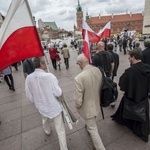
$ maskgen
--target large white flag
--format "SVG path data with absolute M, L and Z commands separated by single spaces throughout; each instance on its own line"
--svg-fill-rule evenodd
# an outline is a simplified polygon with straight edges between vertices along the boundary
M 100 37 L 89 27 L 87 23 L 83 20 L 82 23 L 82 31 L 83 39 L 85 39 L 86 32 L 87 30 L 88 34 L 89 42 L 94 43 L 98 43 L 100 41 Z
M 110 38 L 111 22 L 109 21 L 104 27 L 104 28 L 100 30 L 97 34 L 100 38 Z
M 12 64 L 23 59 L 30 57 L 38 56 L 42 56 L 43 54 L 42 46 L 41 45 L 33 19 L 27 0 L 12 0 L 12 1 L 5 19 L 0 30 L 0 71 Z

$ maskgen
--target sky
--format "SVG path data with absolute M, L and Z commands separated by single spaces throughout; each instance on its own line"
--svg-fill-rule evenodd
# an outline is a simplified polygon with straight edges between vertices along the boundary
M 72 31 L 73 30 L 73 26 L 76 25 L 76 8 L 78 4 L 78 0 L 28 0 L 31 10 L 32 14 L 35 18 L 36 21 L 40 19 L 44 22 L 55 22 L 60 29 L 64 29 L 68 31 Z M 89 16 L 93 17 L 98 15 L 105 16 L 113 14 L 116 15 L 116 14 L 131 13 L 129 12 L 136 13 L 142 13 L 144 10 L 145 0 L 79 0 L 85 17 L 86 12 L 88 12 Z M 11 0 L 0 0 L 0 12 L 5 16 L 6 16 Z

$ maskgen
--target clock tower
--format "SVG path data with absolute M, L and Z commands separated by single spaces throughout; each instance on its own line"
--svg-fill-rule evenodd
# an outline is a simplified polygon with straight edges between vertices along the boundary
M 81 8 L 79 0 L 78 1 L 78 5 L 76 9 L 77 10 L 76 14 L 77 24 L 77 30 L 80 31 L 82 30 L 82 23 L 83 15 L 82 6 Z

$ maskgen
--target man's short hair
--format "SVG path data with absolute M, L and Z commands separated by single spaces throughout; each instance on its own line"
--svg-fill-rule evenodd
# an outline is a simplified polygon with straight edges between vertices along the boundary
M 41 61 L 43 64 L 45 62 L 44 57 L 34 57 L 33 60 L 33 64 L 35 68 L 39 68 L 41 65 L 40 66 Z
M 104 50 L 105 47 L 105 43 L 101 41 L 97 44 L 97 48 L 103 50 Z
M 50 48 L 53 48 L 54 47 L 54 43 L 51 43 L 50 46 Z
M 64 42 L 63 47 L 67 47 L 67 44 L 65 43 Z
M 83 63 L 89 62 L 88 58 L 83 54 L 85 53 L 80 54 L 77 58 L 77 61 Z
M 107 47 L 108 50 L 112 51 L 113 49 L 113 45 L 112 44 L 108 44 Z
M 142 60 L 143 54 L 142 56 L 142 51 L 138 50 L 134 49 L 136 50 L 133 50 L 129 52 L 129 56 L 132 57 L 133 57 L 134 55 L 135 59 L 140 60 Z
M 135 43 L 135 47 L 139 47 L 140 45 L 140 43 Z
M 144 42 L 144 46 L 150 48 L 150 39 L 145 39 Z

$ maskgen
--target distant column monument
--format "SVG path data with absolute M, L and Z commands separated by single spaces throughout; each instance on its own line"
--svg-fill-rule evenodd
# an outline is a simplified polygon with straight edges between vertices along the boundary
M 145 4 L 144 13 L 143 28 L 143 34 L 150 34 L 150 0 L 145 0 Z

